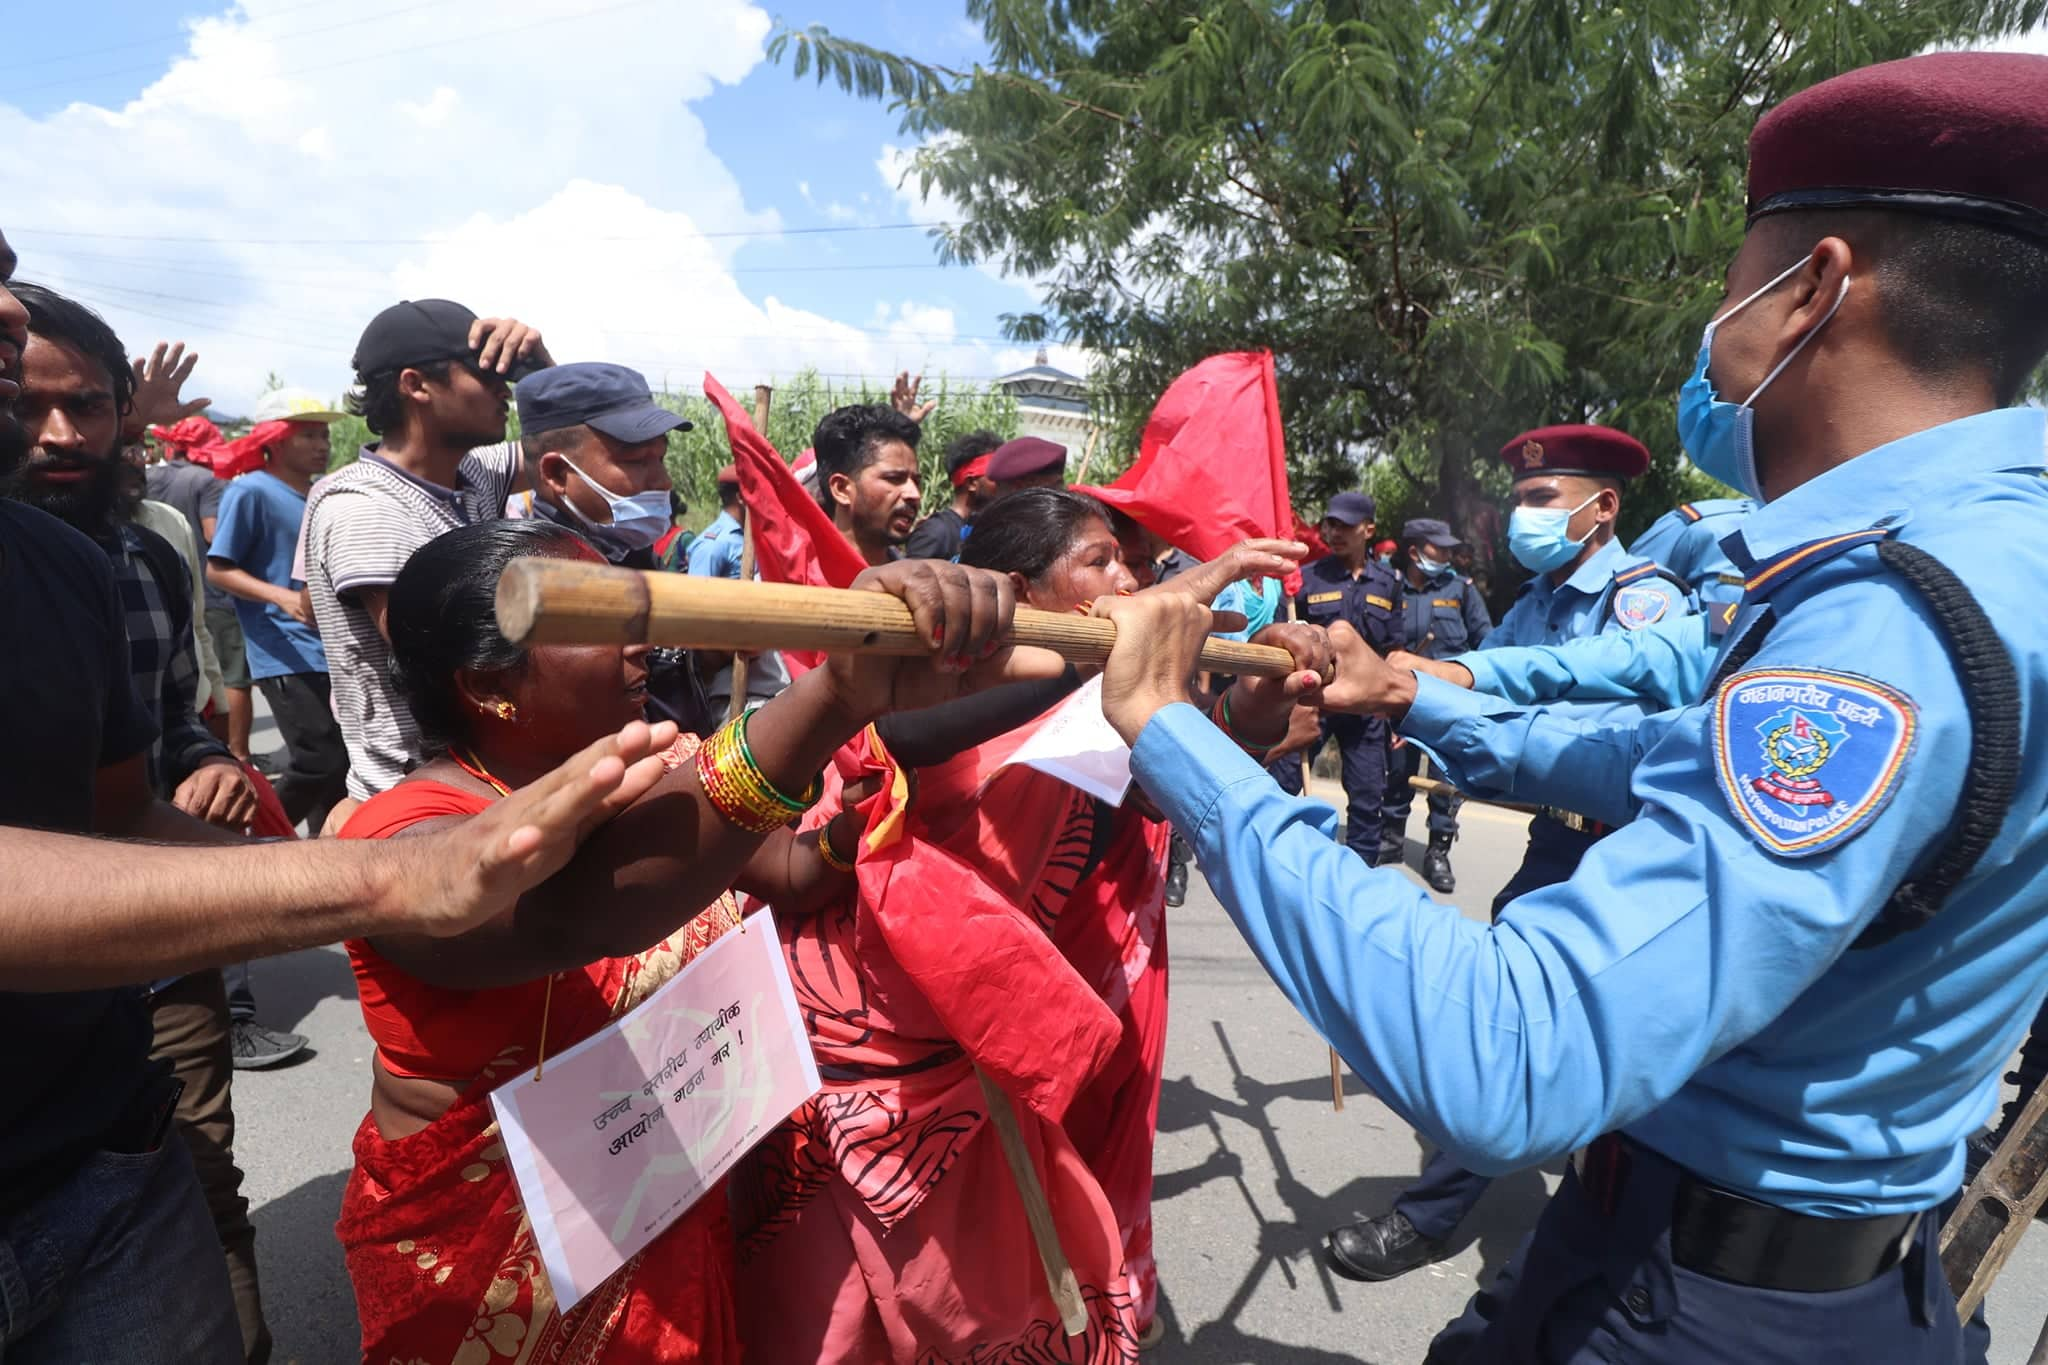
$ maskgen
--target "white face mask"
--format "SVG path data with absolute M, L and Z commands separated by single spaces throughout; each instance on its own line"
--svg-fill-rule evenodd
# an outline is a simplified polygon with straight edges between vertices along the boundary
M 591 522 L 565 500 L 564 505 L 580 521 L 598 531 L 609 533 L 631 549 L 641 549 L 652 545 L 668 528 L 672 519 L 669 492 L 656 490 L 629 496 L 616 495 L 605 488 L 564 455 L 563 461 L 606 501 L 612 519 L 608 524 Z

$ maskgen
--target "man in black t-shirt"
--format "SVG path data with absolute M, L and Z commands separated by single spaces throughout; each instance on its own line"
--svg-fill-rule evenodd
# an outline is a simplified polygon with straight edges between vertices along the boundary
M 0 1344 L 10 1360 L 236 1361 L 244 1355 L 221 1250 L 185 1145 L 171 1126 L 178 1087 L 149 1060 L 150 1022 L 139 983 L 136 988 L 32 994 L 0 992 L 0 1029 L 17 1042 L 0 1056 L 0 1241 L 24 1274 L 26 1298 L 8 1297 Z M 41 512 L 0 499 L 0 634 L 8 660 L 0 685 L 0 822 L 82 832 L 158 834 L 187 819 L 151 797 L 146 759 L 157 731 L 132 690 L 127 632 L 106 555 L 83 536 Z M 26 311 L 0 283 L 0 475 L 20 464 L 28 446 L 13 409 L 27 337 Z M 0 240 L 0 282 L 12 273 L 13 255 Z

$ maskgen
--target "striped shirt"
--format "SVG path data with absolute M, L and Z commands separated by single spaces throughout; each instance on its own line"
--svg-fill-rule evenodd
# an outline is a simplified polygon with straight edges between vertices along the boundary
M 418 728 L 392 681 L 390 647 L 356 594 L 363 589 L 388 588 L 415 550 L 438 536 L 463 525 L 500 518 L 520 467 L 519 446 L 507 443 L 472 450 L 460 463 L 455 488 L 445 488 L 415 477 L 379 457 L 376 446 L 364 447 L 357 462 L 321 480 L 310 493 L 304 536 L 307 586 L 329 665 L 334 708 L 349 752 L 348 793 L 362 800 L 390 788 L 423 757 Z

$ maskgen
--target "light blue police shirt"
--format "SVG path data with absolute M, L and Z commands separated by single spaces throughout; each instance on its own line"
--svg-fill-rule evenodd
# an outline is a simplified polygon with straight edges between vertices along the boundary
M 1537 574 L 1526 583 L 1514 603 L 1486 639 L 1484 648 L 1553 644 L 1615 628 L 1641 628 L 1693 609 L 1675 585 L 1656 574 L 1653 561 L 1632 556 L 1612 539 L 1593 553 L 1561 583 L 1553 586 L 1547 574 Z
M 1605 746 L 1568 747 L 1521 761 L 1514 790 L 1549 794 L 1577 768 L 1624 788 L 1640 814 L 1589 850 L 1573 878 L 1516 900 L 1491 927 L 1446 914 L 1402 875 L 1365 866 L 1332 840 L 1330 807 L 1289 797 L 1190 705 L 1165 708 L 1137 739 L 1133 768 L 1141 784 L 1190 841 L 1219 896 L 1280 988 L 1394 1109 L 1476 1171 L 1500 1173 L 1552 1158 L 1618 1128 L 1718 1185 L 1806 1213 L 1854 1217 L 1930 1208 L 1958 1188 L 1964 1140 L 1992 1111 L 2000 1073 L 2048 990 L 2048 622 L 2035 600 L 2048 575 L 2048 490 L 2042 413 L 2007 409 L 1964 419 L 1888 444 L 1821 475 L 1754 514 L 1730 548 L 1749 585 L 1740 636 L 1766 606 L 1779 618 L 1757 653 L 1704 704 L 1615 727 Z M 2018 672 L 2022 766 L 2013 805 L 1990 849 L 1932 924 L 1868 949 L 1849 948 L 1903 880 L 1948 841 L 1968 768 L 1972 732 L 1950 653 L 1919 594 L 1880 564 L 1874 543 L 1887 535 L 1922 548 L 1956 571 L 1997 626 Z M 1425 678 L 1402 729 L 1423 739 L 1486 708 L 1487 699 Z
M 744 539 L 742 525 L 728 512 L 722 512 L 690 546 L 687 555 L 687 571 L 694 575 L 735 579 L 740 577 Z
M 1629 554 L 1653 560 L 1690 583 L 1696 601 L 1704 607 L 1732 603 L 1741 597 L 1743 576 L 1721 548 L 1721 543 L 1758 504 L 1745 498 L 1703 500 L 1680 505 L 1651 524 L 1629 547 Z
M 1689 705 L 1701 695 L 1720 647 L 1707 614 L 1692 613 L 1661 620 L 1638 630 L 1614 630 L 1553 645 L 1488 648 L 1455 656 L 1454 661 L 1472 673 L 1472 689 L 1524 706 L 1560 701 L 1649 701 L 1656 710 Z

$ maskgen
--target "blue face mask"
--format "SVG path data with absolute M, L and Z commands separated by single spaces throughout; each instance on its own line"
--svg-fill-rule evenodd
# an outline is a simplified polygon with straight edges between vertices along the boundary
M 612 493 L 585 473 L 564 455 L 564 462 L 604 499 L 610 511 L 611 520 L 608 524 L 592 523 L 565 500 L 564 506 L 588 527 L 619 542 L 629 549 L 641 549 L 652 545 L 669 527 L 672 521 L 670 497 L 667 491 L 657 490 L 624 497 Z
M 1754 402 L 1838 310 L 1851 282 L 1846 276 L 1831 309 L 1740 404 L 1720 400 L 1708 375 L 1714 333 L 1720 324 L 1767 293 L 1806 264 L 1802 259 L 1706 325 L 1694 372 L 1681 388 L 1677 416 L 1680 441 L 1687 455 L 1702 473 L 1760 500 L 1765 496 L 1756 464 L 1753 430 Z
M 1415 561 L 1418 568 L 1427 581 L 1433 584 L 1442 583 L 1454 573 L 1454 566 L 1447 561 L 1439 562 L 1417 554 Z
M 1585 538 L 1569 539 L 1569 519 L 1600 496 L 1597 492 L 1572 509 L 1516 507 L 1511 514 L 1508 531 L 1509 548 L 1515 559 L 1531 572 L 1540 573 L 1560 568 L 1574 557 L 1584 545 Z

